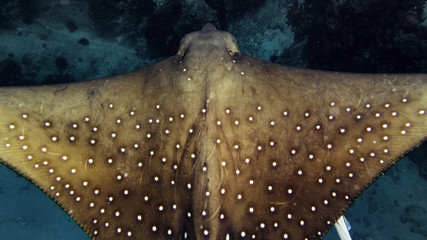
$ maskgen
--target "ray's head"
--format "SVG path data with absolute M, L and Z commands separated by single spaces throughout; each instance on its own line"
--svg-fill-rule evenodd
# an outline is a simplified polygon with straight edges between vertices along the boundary
M 200 55 L 207 55 L 217 49 L 221 51 L 228 52 L 229 56 L 233 56 L 236 54 L 240 54 L 235 37 L 231 34 L 227 32 L 217 30 L 213 24 L 208 23 L 199 31 L 193 32 L 186 35 L 182 38 L 177 54 L 181 57 L 191 54 L 196 53 Z

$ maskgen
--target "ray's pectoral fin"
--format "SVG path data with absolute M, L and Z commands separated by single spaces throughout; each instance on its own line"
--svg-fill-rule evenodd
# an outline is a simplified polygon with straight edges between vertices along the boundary
M 164 235 L 172 236 L 181 235 L 184 229 L 175 226 L 185 226 L 182 217 L 190 210 L 190 192 L 178 192 L 176 187 L 193 183 L 191 172 L 186 171 L 185 166 L 190 165 L 195 153 L 194 143 L 197 129 L 196 120 L 201 113 L 202 106 L 199 98 L 200 94 L 194 94 L 186 88 L 184 96 L 182 87 L 172 84 L 179 78 L 179 74 L 173 74 L 171 68 L 176 62 L 174 57 L 163 62 L 139 71 L 115 77 L 75 84 L 44 87 L 12 88 L 0 88 L 0 158 L 2 162 L 29 179 L 58 203 L 90 236 L 105 239 L 139 239 L 146 238 L 159 239 Z M 189 159 L 186 163 L 179 162 L 184 158 Z M 179 101 L 183 106 L 174 103 Z M 181 174 L 178 179 L 177 172 Z
M 217 143 L 211 158 L 216 160 L 221 169 L 217 171 L 222 183 L 215 185 L 211 183 L 212 189 L 222 189 L 226 193 L 216 202 L 211 202 L 210 212 L 220 216 L 204 224 L 218 227 L 222 238 L 229 234 L 236 236 L 255 236 L 264 239 L 321 239 L 354 200 L 378 177 L 405 153 L 425 140 L 427 135 L 427 75 L 388 75 L 348 74 L 296 69 L 263 62 L 243 55 L 236 60 L 236 73 L 228 76 L 233 83 L 229 87 L 213 84 L 214 92 L 221 91 L 227 98 L 212 99 L 211 103 L 217 111 L 211 121 L 217 123 L 211 134 L 211 141 Z M 233 227 L 232 231 L 212 222 L 221 222 L 221 216 Z

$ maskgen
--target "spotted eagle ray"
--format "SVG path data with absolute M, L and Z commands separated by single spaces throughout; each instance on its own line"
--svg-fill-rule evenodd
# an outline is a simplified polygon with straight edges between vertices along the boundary
M 299 69 L 265 62 L 240 53 L 235 38 L 229 33 L 217 30 L 208 23 L 201 31 L 188 34 L 182 39 L 177 55 L 141 70 L 117 76 L 79 83 L 37 87 L 0 88 L 0 158 L 3 163 L 30 180 L 55 201 L 94 239 L 235 239 L 246 238 L 269 239 L 321 239 L 352 202 L 383 172 L 396 162 L 402 155 L 425 140 L 427 136 L 427 74 L 352 74 Z

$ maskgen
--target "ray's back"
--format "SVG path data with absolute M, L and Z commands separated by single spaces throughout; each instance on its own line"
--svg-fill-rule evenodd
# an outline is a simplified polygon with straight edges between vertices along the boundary
M 241 54 L 233 36 L 208 25 L 199 32 L 192 33 L 183 38 L 177 55 L 157 64 L 128 74 L 81 83 L 55 86 L 0 89 L 0 161 L 27 177 L 57 202 L 92 237 L 98 239 L 233 239 L 247 238 L 276 239 L 321 239 L 343 212 L 362 191 L 405 153 L 425 140 L 427 136 L 427 76 L 420 74 L 348 74 L 299 69 L 272 64 Z

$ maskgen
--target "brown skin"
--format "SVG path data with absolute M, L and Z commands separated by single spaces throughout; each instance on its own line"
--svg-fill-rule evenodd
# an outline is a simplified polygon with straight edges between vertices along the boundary
M 359 194 L 406 152 L 426 140 L 427 134 L 427 90 L 427 76 L 419 74 L 391 75 L 348 74 L 298 69 L 273 64 L 240 54 L 233 36 L 207 25 L 199 32 L 190 33 L 183 38 L 177 55 L 157 64 L 128 74 L 81 83 L 55 86 L 0 89 L 0 161 L 25 176 L 49 195 L 92 237 L 98 239 L 178 239 L 187 234 L 190 239 L 223 239 L 228 235 L 235 238 L 253 236 L 263 239 L 277 239 L 286 236 L 290 239 L 320 239 Z

